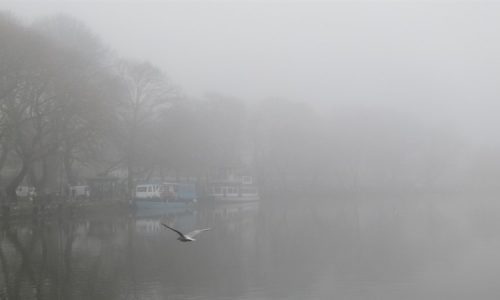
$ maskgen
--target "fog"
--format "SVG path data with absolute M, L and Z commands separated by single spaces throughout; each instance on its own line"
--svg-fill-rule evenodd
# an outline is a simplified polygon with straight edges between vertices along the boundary
M 500 292 L 495 283 L 498 277 L 500 165 L 499 103 L 500 89 L 500 3 L 477 1 L 267 1 L 0 1 L 0 299 L 498 299 Z M 160 225 L 164 223 L 183 232 L 210 227 L 192 242 L 177 241 L 178 234 Z
M 158 3 L 153 1 L 127 2 L 103 1 L 90 4 L 74 1 L 39 3 L 21 1 L 3 4 L 5 8 L 26 19 L 57 13 L 67 13 L 83 21 L 123 57 L 149 60 L 164 70 L 189 93 L 197 95 L 212 91 L 224 93 L 243 99 L 264 99 L 270 97 L 281 97 L 322 104 L 353 103 L 379 106 L 382 102 L 387 105 L 447 114 L 464 114 L 473 108 L 475 114 L 491 111 L 497 89 L 495 83 L 498 76 L 498 41 L 495 37 L 498 20 L 498 6 L 494 3 L 467 3 L 363 2 L 353 4 L 342 2 L 275 2 L 267 4 L 242 1 L 232 3 L 211 1 Z

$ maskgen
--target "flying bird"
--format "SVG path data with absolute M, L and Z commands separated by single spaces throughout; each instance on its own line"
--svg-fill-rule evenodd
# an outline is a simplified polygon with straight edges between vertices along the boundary
M 203 232 L 211 229 L 212 228 L 208 228 L 195 230 L 187 234 L 183 234 L 183 233 L 163 223 L 161 223 L 163 226 L 177 233 L 180 236 L 176 239 L 182 242 L 190 242 L 195 241 L 194 237 L 199 234 Z

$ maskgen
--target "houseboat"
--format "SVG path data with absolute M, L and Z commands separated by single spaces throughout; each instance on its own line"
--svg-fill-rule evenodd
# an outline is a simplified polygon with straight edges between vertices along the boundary
M 168 209 L 185 208 L 197 201 L 197 195 L 195 185 L 191 183 L 157 183 L 155 184 L 141 184 L 136 186 L 135 193 L 135 199 L 134 203 L 137 209 Z
M 228 177 L 211 182 L 210 192 L 213 199 L 217 202 L 243 202 L 256 201 L 260 200 L 260 198 L 257 186 L 254 183 L 253 177 L 248 175 L 230 175 Z

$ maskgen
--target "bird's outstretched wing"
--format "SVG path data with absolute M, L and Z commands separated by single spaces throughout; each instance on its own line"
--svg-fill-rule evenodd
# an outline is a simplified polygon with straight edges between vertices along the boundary
M 203 232 L 212 229 L 210 228 L 204 228 L 206 229 L 201 229 L 195 230 L 187 234 L 187 236 L 191 237 L 192 238 L 199 234 Z
M 167 228 L 175 232 L 182 237 L 185 237 L 185 235 L 181 232 L 163 223 L 160 224 Z

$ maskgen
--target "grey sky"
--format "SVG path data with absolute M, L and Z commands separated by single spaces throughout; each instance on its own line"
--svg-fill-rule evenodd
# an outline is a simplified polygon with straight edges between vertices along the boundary
M 8 2 L 2 1 L 0 8 L 10 10 L 27 21 L 34 17 L 60 12 L 72 15 L 82 20 L 108 44 L 122 56 L 149 60 L 160 67 L 189 94 L 197 96 L 207 92 L 220 92 L 248 100 L 261 100 L 272 96 L 310 102 L 319 107 L 335 108 L 340 105 L 387 106 L 393 109 L 420 112 L 427 118 L 444 122 L 453 122 L 485 133 L 497 124 L 497 113 L 500 109 L 500 39 L 498 34 L 500 27 L 500 5 L 493 3 L 465 2 L 415 2 L 399 1 L 389 2 L 367 1 L 354 4 L 346 2 L 266 2 L 238 1 L 234 2 L 194 1 L 171 2 L 115 1 L 94 2 L 66 1 L 24 1 Z

